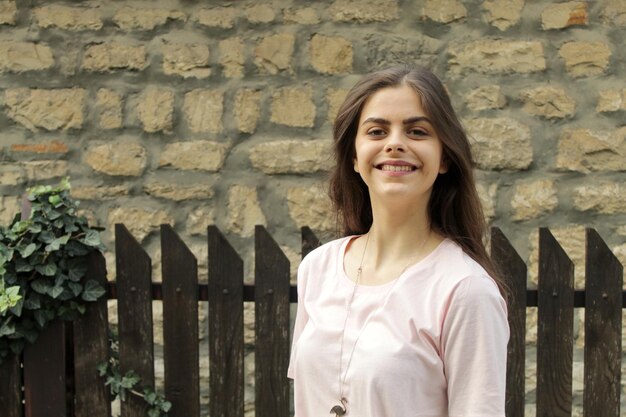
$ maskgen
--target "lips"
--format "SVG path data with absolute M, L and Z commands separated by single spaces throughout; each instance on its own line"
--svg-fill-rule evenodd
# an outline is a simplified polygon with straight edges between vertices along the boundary
M 417 169 L 417 166 L 404 161 L 386 161 L 382 163 L 375 166 L 379 170 L 391 172 L 411 172 Z

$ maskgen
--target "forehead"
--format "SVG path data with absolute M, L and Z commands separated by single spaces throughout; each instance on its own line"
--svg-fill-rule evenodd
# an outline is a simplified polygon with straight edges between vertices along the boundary
M 403 118 L 418 116 L 427 116 L 422 104 L 421 99 L 414 89 L 404 84 L 398 86 L 382 88 L 371 95 L 366 101 L 361 112 L 360 121 L 370 117 L 387 118 L 391 119 L 396 117 Z

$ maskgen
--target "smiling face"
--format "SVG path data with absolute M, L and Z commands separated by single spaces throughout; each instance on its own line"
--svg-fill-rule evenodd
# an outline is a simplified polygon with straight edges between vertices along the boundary
M 442 160 L 443 151 L 442 145 L 432 124 L 423 109 L 419 98 L 413 89 L 407 85 L 403 84 L 396 87 L 383 88 L 369 97 L 362 109 L 355 141 L 356 156 L 354 160 L 354 167 L 368 187 L 372 203 L 379 200 L 398 197 L 423 204 L 427 204 L 435 180 L 439 174 L 446 172 L 446 167 Z

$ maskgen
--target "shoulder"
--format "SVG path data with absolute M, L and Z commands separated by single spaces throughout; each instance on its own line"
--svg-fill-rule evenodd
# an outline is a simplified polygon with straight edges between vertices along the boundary
M 451 240 L 448 239 L 443 242 L 438 250 L 435 267 L 440 278 L 440 284 L 445 286 L 452 292 L 462 292 L 469 293 L 480 292 L 484 291 L 493 294 L 499 294 L 499 290 L 495 281 L 481 265 L 470 256 L 457 244 Z
M 343 249 L 352 236 L 347 236 L 326 243 L 316 248 L 307 254 L 302 260 L 298 269 L 298 275 L 307 274 L 309 270 L 314 269 L 318 271 L 338 266 L 338 261 Z

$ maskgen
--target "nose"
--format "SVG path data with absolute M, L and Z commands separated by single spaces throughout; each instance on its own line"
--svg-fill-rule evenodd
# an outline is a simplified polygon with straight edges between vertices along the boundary
M 402 152 L 406 150 L 403 135 L 398 132 L 393 132 L 388 135 L 386 144 L 385 145 L 385 152 Z

